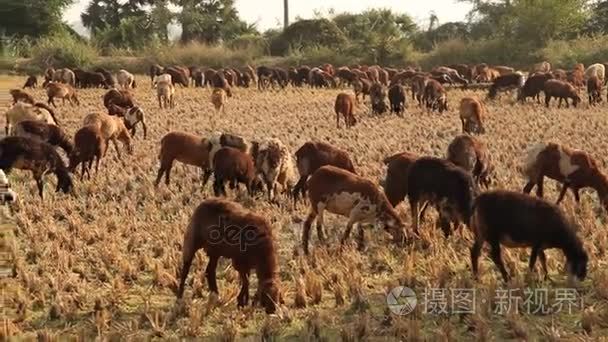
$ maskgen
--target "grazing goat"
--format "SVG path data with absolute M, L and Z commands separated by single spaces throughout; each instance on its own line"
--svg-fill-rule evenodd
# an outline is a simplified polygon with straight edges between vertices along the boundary
M 528 180 L 523 190 L 524 193 L 530 193 L 535 186 L 537 186 L 537 196 L 543 197 L 543 179 L 546 177 L 553 179 L 563 184 L 557 202 L 558 205 L 563 199 L 568 188 L 573 192 L 576 202 L 580 202 L 579 190 L 586 187 L 590 187 L 596 190 L 600 201 L 608 212 L 608 179 L 605 174 L 601 172 L 595 160 L 584 151 L 571 149 L 567 147 L 553 143 L 538 143 L 529 148 L 526 154 L 523 167 L 523 173 Z
M 470 97 L 466 97 L 461 99 L 459 110 L 459 113 L 462 125 L 462 132 L 483 134 L 485 133 L 485 129 L 483 125 L 483 121 L 485 109 L 481 102 L 478 99 Z M 470 128 L 474 124 L 475 129 Z
M 114 104 L 121 107 L 126 108 L 134 107 L 135 105 L 133 94 L 128 90 L 110 89 L 104 94 L 103 101 L 105 107 L 109 109 L 110 104 Z
M 365 244 L 364 237 L 363 223 L 370 223 L 381 222 L 393 236 L 395 242 L 400 243 L 405 239 L 404 224 L 386 197 L 373 182 L 343 169 L 329 165 L 317 169 L 308 180 L 310 207 L 309 213 L 304 224 L 302 240 L 304 252 L 308 255 L 308 244 L 312 222 L 317 219 L 317 233 L 319 241 L 324 242 L 325 238 L 322 227 L 323 223 L 324 211 L 344 216 L 349 218 L 344 234 L 341 239 L 341 244 L 344 245 L 348 239 L 354 224 L 358 223 L 359 234 L 358 239 L 359 249 L 363 249 Z
M 183 132 L 171 132 L 164 135 L 160 142 L 161 146 L 159 154 L 160 167 L 155 182 L 155 187 L 157 187 L 161 180 L 163 175 L 165 175 L 165 182 L 168 187 L 170 183 L 170 175 L 173 164 L 175 160 L 185 164 L 199 167 L 204 171 L 209 170 L 209 144 L 207 139 L 191 134 Z
M 330 165 L 342 168 L 353 173 L 356 173 L 352 162 L 347 152 L 326 143 L 320 142 L 306 142 L 295 152 L 296 164 L 300 177 L 293 190 L 294 205 L 297 202 L 300 191 L 304 197 L 306 193 L 306 182 L 309 176 L 322 166 Z
M 12 126 L 13 126 L 22 121 L 29 120 L 42 121 L 51 124 L 59 125 L 53 110 L 47 105 L 39 102 L 32 105 L 22 102 L 18 102 L 6 112 L 6 122 L 5 131 L 6 135 L 12 135 Z
M 32 75 L 30 75 L 26 80 L 26 81 L 22 89 L 29 88 L 36 88 L 38 85 L 38 80 L 36 76 Z
M 32 171 L 38 189 L 38 193 L 41 199 L 43 198 L 43 176 L 50 172 L 54 173 L 57 178 L 57 185 L 56 192 L 61 191 L 65 193 L 71 192 L 73 187 L 73 183 L 68 171 L 61 157 L 53 146 L 39 140 L 25 137 L 10 136 L 0 140 L 0 168 L 8 175 L 13 168 Z
M 423 102 L 426 102 L 427 109 L 431 110 L 438 110 L 440 114 L 444 111 L 448 110 L 447 93 L 442 85 L 437 81 L 433 79 L 429 79 L 426 84 L 424 89 L 424 93 Z
M 20 89 L 11 89 L 9 92 L 13 99 L 13 104 L 15 104 L 18 102 L 22 102 L 34 105 L 35 101 L 35 100 L 32 95 Z
M 552 73 L 536 73 L 531 76 L 525 81 L 524 86 L 520 90 L 518 94 L 518 101 L 525 102 L 528 97 L 536 98 L 537 101 L 540 105 L 540 94 L 544 89 L 544 85 L 547 80 L 555 78 Z
M 470 174 L 461 168 L 446 160 L 433 157 L 421 157 L 410 166 L 407 181 L 408 198 L 410 203 L 414 234 L 418 235 L 418 225 L 422 215 L 419 210 L 419 205 L 427 201 L 434 205 L 440 214 L 441 228 L 446 236 L 450 235 L 450 222 L 463 222 L 468 225 L 471 213 L 475 189 L 475 185 Z M 425 206 L 422 211 L 424 213 Z
M 386 196 L 393 207 L 395 207 L 403 201 L 407 195 L 407 179 L 409 172 L 409 168 L 414 161 L 418 159 L 417 155 L 407 152 L 403 152 L 388 157 L 383 160 L 383 162 L 387 167 L 387 171 L 386 178 L 383 185 Z
M 145 119 L 145 115 L 144 110 L 137 106 L 135 106 L 127 109 L 124 115 L 124 121 L 125 127 L 129 130 L 131 137 L 134 137 L 136 133 L 136 128 L 139 123 L 142 123 L 144 139 L 148 138 L 147 137 L 147 127 Z
M 216 281 L 216 270 L 220 256 L 232 259 L 233 267 L 239 274 L 241 282 L 241 289 L 237 297 L 237 306 L 242 307 L 249 303 L 249 275 L 251 270 L 255 269 L 258 281 L 258 289 L 253 300 L 254 305 L 258 299 L 268 314 L 275 313 L 277 304 L 282 302 L 279 290 L 279 273 L 275 239 L 271 227 L 264 217 L 248 210 L 234 202 L 214 198 L 205 200 L 197 207 L 192 216 L 185 233 L 182 249 L 182 268 L 179 276 L 180 280 L 176 298 L 182 298 L 185 284 L 192 262 L 197 251 L 202 248 L 206 253 L 209 259 L 205 273 L 209 289 L 213 293 L 218 294 L 218 289 Z
M 68 155 L 72 152 L 73 148 L 71 140 L 59 126 L 41 121 L 33 120 L 26 120 L 18 123 L 15 126 L 12 134 L 16 136 L 27 137 L 40 140 L 54 146 L 60 146 L 66 153 Z
M 169 82 L 159 82 L 156 84 L 157 88 L 157 96 L 159 104 L 159 108 L 163 109 L 164 108 L 174 108 L 175 104 L 174 96 L 175 92 L 175 87 Z
M 133 147 L 131 141 L 131 137 L 126 127 L 122 118 L 105 114 L 91 113 L 86 116 L 83 120 L 82 126 L 93 125 L 98 126 L 105 140 L 105 148 L 103 156 L 107 155 L 106 154 L 111 140 L 117 153 L 118 159 L 122 161 L 121 153 L 120 152 L 117 141 L 121 141 L 129 154 L 133 154 Z
M 297 179 L 296 174 L 295 167 L 292 156 L 288 148 L 278 139 L 273 138 L 260 144 L 255 159 L 255 167 L 257 171 L 262 177 L 267 187 L 269 200 L 272 201 L 276 198 L 275 189 L 276 184 L 280 184 L 284 192 L 290 195 Z
M 569 275 L 583 281 L 587 274 L 588 256 L 581 241 L 577 236 L 573 225 L 566 217 L 557 206 L 540 199 L 519 193 L 501 190 L 483 193 L 476 198 L 471 221 L 471 228 L 475 236 L 475 242 L 471 249 L 471 256 L 472 270 L 476 280 L 478 276 L 478 261 L 485 241 L 489 244 L 491 258 L 500 271 L 504 281 L 508 282 L 510 277 L 502 260 L 501 253 L 501 245 L 511 248 L 516 247 L 528 247 L 532 248 L 529 264 L 530 271 L 534 270 L 537 258 L 539 258 L 546 278 L 548 274 L 544 250 L 554 248 L 561 249 L 566 258 L 566 268 Z
M 54 82 L 50 82 L 45 89 L 47 89 L 48 103 L 56 107 L 54 100 L 54 98 L 58 98 L 62 99 L 64 105 L 66 98 L 72 106 L 75 104 L 80 105 L 75 89 L 71 85 L 67 84 L 60 83 Z
M 225 113 L 225 104 L 227 100 L 227 96 L 225 90 L 221 88 L 214 88 L 212 93 L 211 96 L 211 101 L 215 108 L 218 113 L 220 112 Z
M 594 77 L 596 77 L 603 83 L 605 79 L 605 66 L 599 62 L 588 67 L 585 71 L 585 78 L 588 79 Z
M 552 96 L 559 99 L 558 108 L 561 108 L 562 100 L 566 101 L 566 107 L 569 108 L 569 104 L 568 99 L 572 99 L 573 105 L 575 108 L 580 101 L 581 103 L 581 99 L 576 89 L 572 84 L 554 79 L 550 79 L 545 82 L 544 86 L 545 100 L 545 104 L 548 109 Z
M 403 86 L 399 84 L 395 84 L 390 87 L 388 91 L 388 96 L 391 107 L 391 111 L 399 116 L 403 116 L 403 112 L 405 111 L 406 95 Z
M 251 155 L 238 149 L 231 147 L 222 147 L 213 156 L 214 192 L 215 196 L 226 195 L 225 186 L 226 181 L 230 182 L 232 188 L 235 188 L 238 183 L 244 183 L 250 196 L 253 195 L 256 177 L 256 172 L 254 162 Z
M 134 75 L 123 69 L 122 69 L 120 70 L 119 70 L 116 76 L 117 81 L 118 85 L 125 89 L 135 88 L 136 87 L 136 83 Z
M 385 87 L 381 83 L 377 82 L 373 83 L 370 89 L 370 99 L 372 107 L 372 114 L 382 114 L 386 112 L 387 108 L 386 102 L 387 92 Z
M 587 81 L 587 88 L 589 103 L 592 107 L 593 105 L 601 103 L 602 99 L 601 95 L 603 83 L 596 75 L 590 77 Z
M 148 75 L 150 76 L 151 84 L 152 87 L 154 87 L 155 83 L 155 78 L 160 75 L 162 74 L 164 68 L 161 66 L 157 64 L 155 64 L 150 66 Z
M 351 95 L 346 93 L 339 93 L 336 98 L 334 107 L 336 115 L 336 120 L 337 128 L 340 128 L 340 116 L 341 114 L 344 118 L 346 128 L 349 128 L 355 125 L 357 121 L 354 115 L 355 102 L 356 102 L 355 98 Z
M 525 78 L 522 73 L 517 72 L 497 77 L 493 82 L 489 90 L 488 97 L 490 99 L 495 99 L 499 92 L 504 92 L 515 89 L 521 89 L 525 84 Z
M 101 131 L 99 126 L 95 125 L 88 125 L 79 129 L 76 133 L 74 139 L 74 143 L 75 147 L 73 151 L 69 156 L 69 164 L 68 168 L 72 173 L 80 163 L 82 164 L 80 180 L 84 179 L 83 178 L 86 171 L 88 178 L 90 180 L 90 170 L 95 159 L 96 160 L 95 172 L 98 173 L 99 164 L 106 147 L 106 142 Z
M 491 182 L 491 176 L 494 168 L 493 167 L 488 149 L 481 141 L 469 135 L 461 135 L 454 138 L 447 148 L 447 160 L 469 172 L 478 185 L 488 188 Z
M 127 108 L 124 108 L 113 103 L 110 103 L 107 108 L 108 110 L 108 115 L 118 116 L 120 117 L 124 117 L 127 112 Z
M 370 95 L 371 82 L 369 80 L 365 79 L 357 79 L 351 84 L 353 85 L 353 89 L 355 93 L 355 98 L 358 104 L 359 100 L 359 95 L 361 95 L 361 101 L 364 101 L 366 95 Z

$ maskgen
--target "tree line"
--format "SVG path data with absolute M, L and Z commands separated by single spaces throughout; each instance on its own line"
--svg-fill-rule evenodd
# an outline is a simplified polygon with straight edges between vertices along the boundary
M 568 40 L 587 35 L 608 34 L 608 1 L 570 0 L 458 0 L 473 6 L 465 21 L 440 23 L 432 12 L 426 26 L 417 25 L 409 15 L 385 9 L 373 9 L 360 13 L 330 13 L 306 20 L 298 19 L 284 29 L 273 29 L 261 32 L 252 24 L 247 23 L 240 18 L 233 0 L 91 0 L 80 17 L 82 23 L 90 32 L 90 43 L 101 49 L 117 48 L 138 51 L 151 44 L 169 44 L 169 24 L 181 25 L 182 31 L 179 41 L 185 43 L 194 41 L 212 45 L 220 44 L 236 48 L 259 48 L 263 54 L 278 56 L 301 53 L 316 49 L 329 49 L 337 54 L 356 57 L 366 62 L 387 64 L 404 59 L 408 54 L 429 52 L 444 41 L 458 39 L 463 41 L 500 40 L 530 51 L 543 47 L 553 40 Z M 0 0 L 0 34 L 3 38 L 1 48 L 6 49 L 7 41 L 35 41 L 40 37 L 58 34 L 66 34 L 85 41 L 62 20 L 62 14 L 74 0 Z M 276 6 L 282 6 L 282 1 L 276 1 Z

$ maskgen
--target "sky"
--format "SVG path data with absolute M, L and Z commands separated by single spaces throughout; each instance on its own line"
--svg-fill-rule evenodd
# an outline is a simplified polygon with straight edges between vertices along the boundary
M 319 11 L 323 14 L 327 14 L 329 10 L 334 9 L 336 13 L 345 12 L 357 13 L 370 8 L 388 8 L 399 13 L 407 13 L 419 24 L 426 25 L 430 12 L 434 11 L 438 18 L 440 24 L 452 21 L 462 21 L 471 8 L 469 4 L 459 3 L 455 0 L 321 0 L 290 0 L 290 22 L 294 21 L 297 16 L 305 19 L 314 17 L 315 11 Z M 241 18 L 249 23 L 256 23 L 258 30 L 263 31 L 270 28 L 277 28 L 282 27 L 283 9 L 283 0 L 236 0 L 236 6 Z M 87 6 L 90 0 L 77 0 L 64 15 L 65 21 L 80 30 L 81 29 L 80 20 L 80 14 Z

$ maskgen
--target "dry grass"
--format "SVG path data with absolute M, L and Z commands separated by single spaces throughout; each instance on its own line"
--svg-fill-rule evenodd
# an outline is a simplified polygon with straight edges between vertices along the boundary
M 599 208 L 595 194 L 585 190 L 580 206 L 576 206 L 570 193 L 562 206 L 568 214 L 576 216 L 591 259 L 589 277 L 579 289 L 586 309 L 549 315 L 523 313 L 504 315 L 492 314 L 493 290 L 504 287 L 493 264 L 484 251 L 481 266 L 481 283 L 473 282 L 469 265 L 470 234 L 446 238 L 434 227 L 435 213 L 423 226 L 421 240 L 397 249 L 380 229 L 368 234 L 369 247 L 363 254 L 350 247 L 340 252 L 335 246 L 347 220 L 329 214 L 324 221 L 329 238 L 327 247 L 320 247 L 313 232 L 311 257 L 304 258 L 298 248 L 306 207 L 274 206 L 261 197 L 253 201 L 244 192 L 230 196 L 269 219 L 277 231 L 284 306 L 277 315 L 268 317 L 259 309 L 237 309 L 238 277 L 228 262 L 221 262 L 218 272 L 219 297 L 210 296 L 202 276 L 207 259 L 201 252 L 195 259 L 183 302 L 176 302 L 173 293 L 183 231 L 194 208 L 212 193 L 210 186 L 201 190 L 199 170 L 176 164 L 170 187 L 152 188 L 158 165 L 158 140 L 170 130 L 182 130 L 204 135 L 216 130 L 236 133 L 252 139 L 270 135 L 283 140 L 293 151 L 310 139 L 323 140 L 348 150 L 361 174 L 376 181 L 385 173 L 381 160 L 391 153 L 407 150 L 420 154 L 443 156 L 451 139 L 460 133 L 460 123 L 454 109 L 442 115 L 425 113 L 410 103 L 406 118 L 391 116 L 371 118 L 363 107 L 357 111 L 361 122 L 352 129 L 336 131 L 332 108 L 337 90 L 290 89 L 280 92 L 237 89 L 228 103 L 225 116 L 216 114 L 211 105 L 209 89 L 176 89 L 177 108 L 161 112 L 143 75 L 135 96 L 145 110 L 149 124 L 148 141 L 137 135 L 134 153 L 124 168 L 116 159 L 113 148 L 102 162 L 101 171 L 92 181 L 77 182 L 75 197 L 52 193 L 55 177 L 48 177 L 45 201 L 39 201 L 30 174 L 16 170 L 10 177 L 21 198 L 15 206 L 13 241 L 8 247 L 15 255 L 16 278 L 6 278 L 2 286 L 5 305 L 0 336 L 26 336 L 45 339 L 66 336 L 117 338 L 169 338 L 203 336 L 224 340 L 289 338 L 293 340 L 382 339 L 404 340 L 499 339 L 571 339 L 608 335 L 608 283 L 606 249 L 608 238 L 606 215 Z M 497 165 L 497 187 L 521 191 L 524 182 L 516 170 L 525 148 L 538 140 L 554 140 L 588 151 L 598 159 L 602 168 L 608 170 L 605 108 L 547 109 L 536 105 L 512 106 L 506 98 L 489 105 L 486 141 Z M 476 313 L 436 316 L 423 312 L 423 289 L 441 286 L 448 288 L 477 287 Z M 506 263 L 516 277 L 509 288 L 533 287 L 564 288 L 563 257 L 554 251 L 547 254 L 552 282 L 539 282 L 539 277 L 526 275 L 529 251 L 504 251 Z M 60 106 L 58 117 L 72 135 L 88 112 L 101 110 L 102 90 L 80 90 L 82 107 Z M 398 284 L 410 286 L 417 292 L 419 305 L 409 316 L 396 316 L 387 311 L 385 292 Z M 468 93 L 455 90 L 449 93 L 451 109 Z M 23 79 L 3 77 L 0 83 L 20 87 Z M 556 200 L 556 186 L 549 180 L 546 197 Z M 409 224 L 408 206 L 401 205 L 399 211 Z M 36 98 L 43 100 L 42 90 L 35 91 Z

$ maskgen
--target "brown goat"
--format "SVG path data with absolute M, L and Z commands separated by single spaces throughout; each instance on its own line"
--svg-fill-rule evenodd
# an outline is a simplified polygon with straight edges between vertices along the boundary
M 218 294 L 218 289 L 216 281 L 216 270 L 219 258 L 223 257 L 231 259 L 234 268 L 239 274 L 242 286 L 237 298 L 237 305 L 241 307 L 246 306 L 249 300 L 249 275 L 251 270 L 255 269 L 258 281 L 258 289 L 253 300 L 253 305 L 259 300 L 268 314 L 275 313 L 277 304 L 282 302 L 279 290 L 279 273 L 275 239 L 271 227 L 263 216 L 254 213 L 244 208 L 240 204 L 220 199 L 207 199 L 202 202 L 193 213 L 185 233 L 182 249 L 182 268 L 179 276 L 180 280 L 177 292 L 177 297 L 182 298 L 185 284 L 192 262 L 197 251 L 202 248 L 206 253 L 209 259 L 205 273 L 209 289 L 213 293 Z
M 483 125 L 483 120 L 485 112 L 485 109 L 483 105 L 477 98 L 470 97 L 466 97 L 461 99 L 459 110 L 460 118 L 462 125 L 462 133 L 477 133 L 481 134 L 485 133 L 485 129 Z M 475 129 L 471 129 L 471 125 L 475 125 Z
M 579 96 L 577 91 L 573 85 L 565 82 L 553 79 L 545 81 L 544 87 L 545 99 L 545 104 L 548 109 L 552 96 L 559 99 L 558 108 L 561 108 L 562 100 L 566 101 L 566 106 L 568 109 L 569 105 L 568 98 L 572 99 L 573 105 L 575 108 L 580 101 L 581 103 L 581 99 Z
M 42 121 L 32 120 L 26 120 L 18 123 L 14 126 L 12 134 L 16 136 L 26 137 L 38 139 L 52 145 L 61 147 L 68 155 L 73 151 L 73 146 L 70 139 L 61 128 L 56 125 L 47 123 Z
M 98 126 L 106 142 L 105 146 L 104 155 L 106 154 L 109 146 L 109 141 L 112 141 L 116 151 L 119 160 L 122 160 L 117 141 L 121 141 L 129 154 L 133 153 L 132 139 L 124 123 L 123 119 L 115 116 L 110 116 L 106 114 L 90 113 L 83 120 L 83 126 L 92 125 Z
M 110 104 L 114 104 L 121 107 L 125 108 L 129 108 L 135 106 L 134 101 L 133 94 L 130 90 L 126 90 L 111 89 L 105 93 L 103 99 L 104 106 L 109 109 Z
M 20 89 L 11 89 L 9 92 L 13 99 L 13 104 L 15 104 L 19 101 L 26 103 L 32 104 L 32 106 L 35 102 L 35 100 L 32 95 Z
M 160 167 L 155 182 L 155 187 L 158 185 L 164 174 L 167 187 L 170 183 L 170 175 L 173 164 L 175 160 L 185 164 L 199 167 L 205 170 L 209 170 L 209 145 L 206 139 L 195 135 L 183 132 L 171 132 L 164 135 L 160 142 L 161 146 L 159 154 Z
M 595 75 L 590 77 L 587 81 L 587 89 L 590 106 L 601 103 L 602 99 L 601 95 L 603 83 L 601 79 Z
M 407 193 L 407 181 L 410 165 L 419 158 L 417 155 L 407 152 L 403 152 L 401 153 L 395 154 L 384 159 L 383 162 L 387 167 L 387 171 L 386 178 L 383 185 L 386 196 L 393 207 L 395 207 L 405 200 Z
M 493 171 L 493 167 L 488 149 L 480 140 L 468 135 L 459 135 L 449 144 L 447 152 L 447 159 L 456 165 L 459 166 L 469 172 L 473 177 L 477 184 L 486 188 L 488 188 L 491 182 L 491 175 Z
M 340 114 L 344 117 L 345 124 L 347 128 L 354 126 L 357 122 L 357 121 L 354 115 L 354 109 L 356 100 L 352 95 L 345 93 L 341 93 L 336 96 L 335 106 L 336 120 L 337 128 L 340 128 Z
M 444 111 L 448 110 L 447 98 L 447 94 L 444 87 L 437 81 L 433 79 L 429 79 L 426 84 L 424 91 L 424 96 L 423 100 L 426 104 L 428 110 L 438 110 L 440 114 Z
M 294 187 L 293 192 L 294 204 L 297 202 L 299 193 L 306 194 L 306 182 L 309 176 L 319 168 L 325 165 L 331 165 L 342 168 L 353 173 L 356 173 L 353 164 L 347 152 L 325 143 L 319 142 L 307 142 L 298 149 L 295 153 L 297 169 L 300 175 L 300 179 Z
M 523 173 L 527 177 L 528 181 L 523 190 L 524 193 L 530 193 L 534 186 L 537 186 L 537 196 L 543 197 L 543 179 L 546 177 L 553 179 L 563 184 L 557 203 L 558 204 L 562 201 L 568 188 L 572 190 L 577 203 L 580 201 L 579 190 L 586 187 L 590 187 L 596 190 L 600 201 L 608 211 L 608 179 L 605 174 L 600 171 L 595 160 L 584 151 L 571 149 L 567 147 L 553 143 L 540 143 L 533 146 L 527 151 L 527 155 L 524 162 Z
M 229 147 L 222 147 L 214 154 L 213 161 L 214 184 L 213 186 L 215 196 L 226 195 L 225 185 L 226 181 L 230 182 L 231 188 L 236 188 L 239 182 L 245 185 L 250 196 L 253 194 L 256 177 L 256 170 L 251 155 L 235 148 Z
M 36 88 L 38 85 L 38 80 L 36 76 L 32 75 L 27 78 L 25 83 L 23 87 L 22 87 L 23 89 L 28 88 Z
M 73 151 L 69 156 L 69 164 L 68 169 L 73 173 L 78 165 L 82 163 L 80 180 L 84 179 L 83 178 L 86 171 L 89 180 L 91 176 L 90 172 L 93 162 L 96 158 L 95 172 L 98 173 L 99 164 L 104 152 L 106 148 L 106 142 L 98 125 L 88 125 L 79 129 L 76 133 L 74 139 L 74 143 L 75 147 Z
M 358 238 L 359 248 L 364 248 L 364 236 L 363 223 L 375 223 L 378 219 L 393 236 L 395 242 L 400 243 L 405 239 L 404 224 L 386 197 L 373 182 L 345 170 L 330 165 L 326 165 L 316 170 L 308 181 L 310 208 L 308 216 L 304 224 L 302 240 L 304 252 L 308 255 L 308 244 L 312 222 L 317 219 L 317 234 L 320 241 L 324 242 L 323 223 L 324 210 L 349 218 L 341 243 L 343 246 L 348 239 L 354 224 L 358 223 L 359 234 Z
M 62 98 L 64 105 L 67 98 L 71 105 L 80 105 L 77 95 L 74 88 L 71 85 L 55 82 L 48 83 L 46 88 L 48 97 L 48 103 L 56 107 L 54 100 L 54 98 Z
M 215 108 L 218 113 L 220 112 L 225 113 L 225 106 L 227 99 L 227 95 L 225 90 L 221 88 L 214 88 L 211 97 L 211 101 Z

